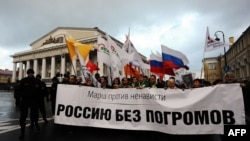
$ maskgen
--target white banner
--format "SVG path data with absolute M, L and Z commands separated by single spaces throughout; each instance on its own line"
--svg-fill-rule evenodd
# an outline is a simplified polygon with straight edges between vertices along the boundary
M 135 89 L 136 88 L 114 89 L 106 89 L 73 85 L 67 85 L 59 84 L 57 94 L 55 119 L 55 123 L 68 125 L 97 127 L 118 129 L 141 130 L 149 130 L 172 134 L 223 134 L 224 130 L 224 124 L 243 125 L 245 124 L 245 117 L 243 100 L 241 88 L 238 84 L 223 84 L 212 87 L 197 88 L 195 89 L 179 90 L 155 88 Z

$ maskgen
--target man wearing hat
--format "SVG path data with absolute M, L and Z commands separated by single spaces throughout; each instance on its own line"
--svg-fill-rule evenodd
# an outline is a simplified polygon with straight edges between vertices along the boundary
M 38 125 L 39 111 L 38 105 L 39 101 L 39 93 L 41 90 L 41 84 L 39 80 L 34 77 L 34 70 L 32 69 L 28 69 L 27 72 L 27 77 L 21 79 L 20 84 L 20 97 L 21 101 L 20 110 L 20 120 L 19 120 L 21 128 L 21 134 L 19 138 L 22 139 L 24 138 L 25 133 L 26 119 L 28 115 L 28 111 L 30 110 L 30 119 L 32 124 L 33 122 L 37 130 L 40 130 L 39 123 Z

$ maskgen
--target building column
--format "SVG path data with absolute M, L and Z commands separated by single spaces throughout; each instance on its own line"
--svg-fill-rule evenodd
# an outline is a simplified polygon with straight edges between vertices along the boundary
M 21 76 L 26 77 L 27 73 L 26 72 L 26 65 L 27 64 L 23 63 L 23 75 Z
M 33 69 L 35 73 L 34 75 L 37 74 L 38 61 L 37 59 L 34 59 L 33 65 L 34 63 L 33 68 Z
M 26 72 L 29 68 L 30 70 L 30 61 L 28 61 L 30 60 L 26 61 Z
M 73 59 L 72 64 L 71 71 L 71 75 L 77 75 L 76 72 L 76 59 Z
M 12 77 L 12 81 L 13 83 L 16 82 L 16 63 L 13 63 L 13 68 Z
M 18 78 L 20 81 L 23 77 L 23 63 L 21 62 L 19 62 L 19 71 L 18 76 L 19 74 Z
M 42 58 L 42 72 L 41 77 L 42 79 L 46 77 L 46 58 Z
M 63 56 L 65 55 L 61 56 L 61 74 L 65 74 L 65 56 Z
M 51 77 L 52 79 L 55 75 L 55 56 L 52 56 L 51 59 Z

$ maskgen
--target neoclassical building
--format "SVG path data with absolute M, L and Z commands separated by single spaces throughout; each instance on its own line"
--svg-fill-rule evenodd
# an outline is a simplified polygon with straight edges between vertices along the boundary
M 11 82 L 11 79 L 12 71 L 8 70 L 9 69 L 2 70 L 4 69 L 0 69 L 0 83 L 7 83 Z
M 68 54 L 68 50 L 66 45 L 65 40 L 66 35 L 71 37 L 82 43 L 97 46 L 97 38 L 100 36 L 104 36 L 105 32 L 96 27 L 92 28 L 87 28 L 65 27 L 58 27 L 36 40 L 30 44 L 31 48 L 30 50 L 15 53 L 10 57 L 13 57 L 13 67 L 12 82 L 19 80 L 26 76 L 26 71 L 30 68 L 34 68 L 35 74 L 41 74 L 43 80 L 49 80 L 53 77 L 59 74 L 61 77 L 65 74 L 76 74 L 77 76 L 81 76 L 81 68 L 80 64 L 78 60 L 71 61 Z M 101 75 L 107 75 L 107 69 L 104 62 L 97 62 L 97 49 L 90 52 L 89 58 L 93 63 L 97 64 L 100 69 L 101 70 L 97 72 Z M 114 38 L 110 37 L 117 43 L 117 45 L 121 47 L 123 43 Z M 146 57 L 140 54 L 143 60 L 146 62 Z M 149 71 L 145 72 L 149 74 Z

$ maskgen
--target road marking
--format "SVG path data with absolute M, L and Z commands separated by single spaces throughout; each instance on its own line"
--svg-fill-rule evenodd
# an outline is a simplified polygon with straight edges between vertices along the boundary
M 1 134 L 13 131 L 21 128 L 20 127 L 19 125 L 10 125 L 14 123 L 10 123 L 10 121 L 19 120 L 17 119 L 13 119 L 8 121 L 2 122 L 0 122 L 0 134 Z M 42 118 L 40 118 L 38 122 L 39 123 L 43 123 L 44 122 Z M 47 118 L 48 122 L 50 120 L 53 120 L 53 118 Z M 26 128 L 27 127 L 31 124 L 26 124 Z

